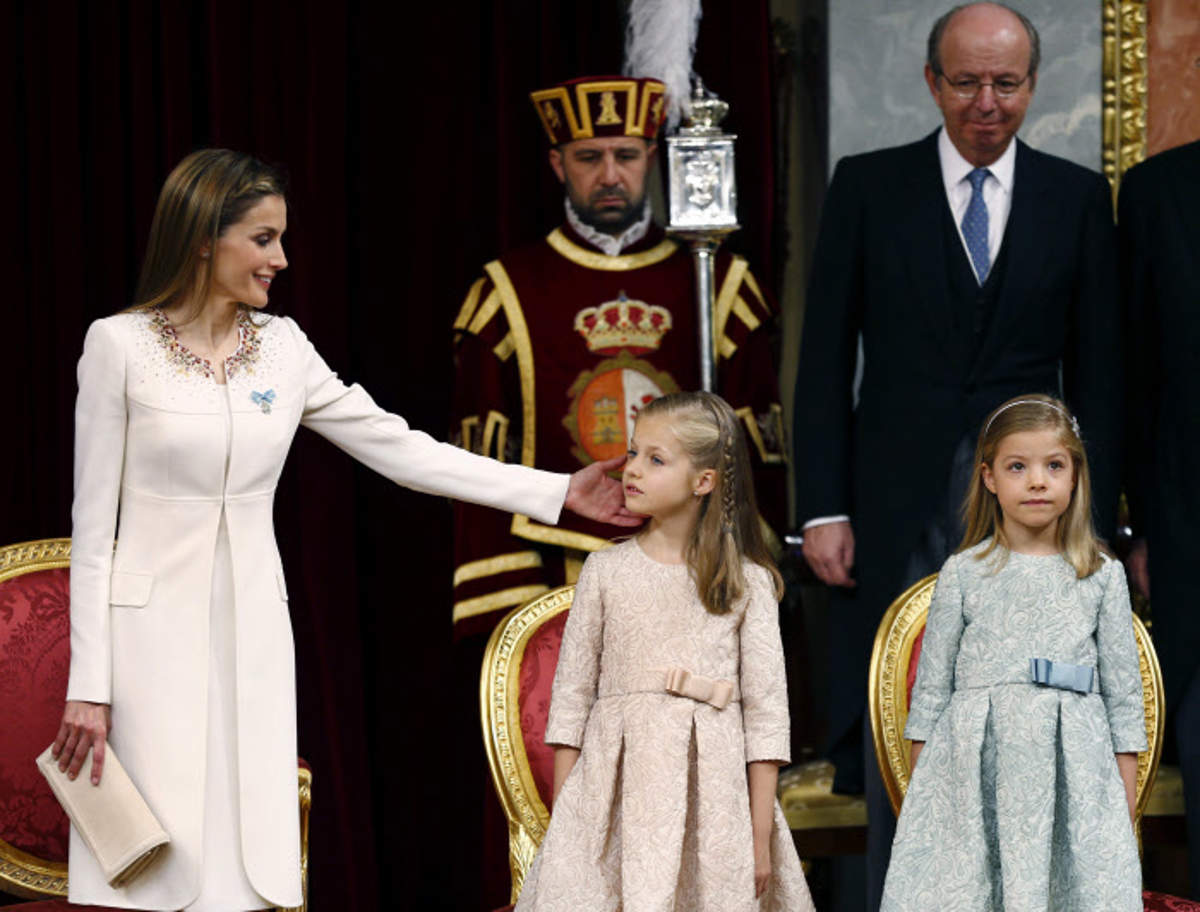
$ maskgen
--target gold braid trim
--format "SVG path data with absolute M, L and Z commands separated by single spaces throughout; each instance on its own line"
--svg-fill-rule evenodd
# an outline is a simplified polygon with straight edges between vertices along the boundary
M 453 325 L 454 331 L 460 331 L 467 327 L 476 309 L 484 282 L 482 277 L 473 283 L 462 305 Z
M 716 299 L 714 311 L 714 337 L 717 341 L 718 356 L 729 359 L 738 348 L 725 334 L 725 328 L 744 276 L 748 274 L 748 265 L 746 259 L 734 256 Z
M 547 591 L 549 587 L 543 584 L 534 584 L 502 590 L 483 596 L 456 602 L 453 608 L 453 623 L 467 618 L 523 603 Z
M 626 271 L 643 268 L 660 262 L 671 256 L 679 246 L 674 240 L 665 239 L 654 247 L 637 253 L 611 256 L 583 248 L 569 240 L 560 229 L 555 229 L 546 238 L 547 243 L 558 253 L 572 262 L 589 269 L 604 271 Z
M 532 550 L 498 555 L 461 564 L 456 568 L 453 579 L 453 584 L 456 588 L 461 583 L 506 572 L 543 566 L 543 561 L 539 552 Z
M 481 306 L 472 318 L 468 327 L 468 332 L 477 335 L 483 330 L 499 310 L 501 303 L 495 288 L 488 295 Z

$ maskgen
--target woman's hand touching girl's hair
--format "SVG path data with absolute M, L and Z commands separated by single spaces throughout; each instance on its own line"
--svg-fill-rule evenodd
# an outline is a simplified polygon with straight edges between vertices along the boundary
M 60 728 L 52 746 L 52 755 L 58 762 L 60 771 L 66 771 L 71 780 L 77 776 L 86 758 L 89 748 L 94 750 L 91 772 L 91 783 L 99 786 L 103 769 L 107 736 L 111 728 L 111 710 L 108 704 L 68 700 L 66 704 Z
M 624 493 L 622 484 L 606 474 L 621 468 L 625 461 L 625 456 L 621 455 L 610 459 L 594 462 L 571 475 L 564 507 L 579 515 L 599 522 L 626 527 L 640 526 L 645 518 L 626 509 L 624 505 Z

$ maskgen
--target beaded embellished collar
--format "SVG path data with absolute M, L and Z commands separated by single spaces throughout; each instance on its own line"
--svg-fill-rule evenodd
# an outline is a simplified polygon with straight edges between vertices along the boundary
M 194 371 L 208 378 L 215 378 L 211 363 L 190 351 L 179 341 L 175 328 L 161 309 L 156 307 L 150 310 L 150 330 L 156 334 L 159 343 L 165 351 L 168 361 L 181 373 Z M 258 329 L 246 311 L 241 310 L 236 317 L 239 334 L 239 346 L 224 362 L 227 380 L 242 372 L 251 374 L 259 356 L 260 343 Z

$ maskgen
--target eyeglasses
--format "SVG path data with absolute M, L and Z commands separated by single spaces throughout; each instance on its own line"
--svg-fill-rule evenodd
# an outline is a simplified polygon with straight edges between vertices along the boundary
M 1030 79 L 1030 74 L 1019 80 L 1008 78 L 1003 78 L 989 82 L 985 82 L 973 77 L 966 77 L 952 80 L 939 72 L 938 76 L 943 79 L 958 96 L 965 99 L 975 99 L 984 87 L 991 87 L 996 97 L 1007 98 L 1014 96 L 1020 89 L 1023 84 Z

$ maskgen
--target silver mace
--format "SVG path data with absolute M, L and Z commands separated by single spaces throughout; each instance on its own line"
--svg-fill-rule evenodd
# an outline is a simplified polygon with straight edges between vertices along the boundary
M 697 77 L 690 100 L 690 114 L 676 135 L 667 138 L 670 205 L 669 233 L 688 242 L 694 259 L 698 315 L 701 388 L 707 391 L 714 391 L 716 355 L 714 332 L 715 293 L 714 284 L 714 260 L 716 251 L 727 235 L 740 228 L 736 215 L 736 190 L 734 160 L 734 135 L 723 133 L 718 126 L 730 110 L 728 104 L 706 89 Z

